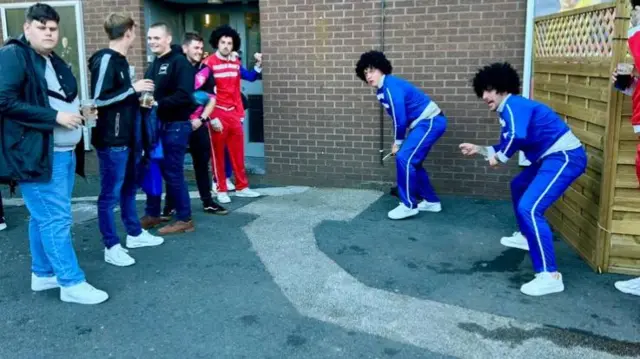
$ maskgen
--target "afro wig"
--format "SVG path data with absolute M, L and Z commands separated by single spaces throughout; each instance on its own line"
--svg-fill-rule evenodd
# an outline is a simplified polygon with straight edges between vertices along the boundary
M 230 37 L 233 42 L 233 46 L 232 51 L 238 52 L 240 48 L 241 44 L 241 40 L 238 32 L 228 25 L 221 25 L 212 32 L 209 39 L 209 44 L 215 49 L 217 49 L 219 42 L 222 37 Z
M 520 94 L 520 80 L 518 75 L 514 68 L 509 63 L 505 62 L 503 63 L 494 63 L 484 67 L 478 71 L 473 79 L 473 90 L 480 99 L 484 92 L 494 90 L 498 93 Z
M 362 81 L 366 82 L 365 70 L 371 68 L 380 70 L 383 74 L 387 75 L 392 73 L 392 66 L 390 62 L 383 53 L 379 51 L 372 50 L 362 54 L 358 62 L 355 70 L 357 75 Z

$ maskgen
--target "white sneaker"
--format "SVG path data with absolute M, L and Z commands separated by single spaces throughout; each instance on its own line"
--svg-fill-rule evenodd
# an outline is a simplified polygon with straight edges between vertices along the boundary
M 500 241 L 501 244 L 507 247 L 515 248 L 524 250 L 529 251 L 529 246 L 527 240 L 520 232 L 514 232 L 511 237 L 502 237 Z
M 245 188 L 245 189 L 238 191 L 236 191 L 235 195 L 239 197 L 254 198 L 259 197 L 262 195 L 261 194 L 249 188 Z
M 233 184 L 229 178 L 227 178 L 226 181 L 228 191 L 234 191 L 236 188 L 234 184 Z
M 420 211 L 435 212 L 439 212 L 442 210 L 441 203 L 439 202 L 429 202 L 425 200 L 422 200 L 418 205 L 418 210 Z
M 118 243 L 109 249 L 105 248 L 104 253 L 104 260 L 108 263 L 117 266 L 122 266 L 120 267 L 129 266 L 135 264 L 135 260 L 128 254 L 128 250 L 124 248 Z
M 59 288 L 59 284 L 58 284 L 56 276 L 48 277 L 38 277 L 32 273 L 31 276 L 31 287 L 32 291 L 43 291 L 56 288 Z
M 219 203 L 223 203 L 224 204 L 229 203 L 231 202 L 230 198 L 226 192 L 219 192 L 217 195 L 217 199 Z
M 137 236 L 133 236 L 127 235 L 126 242 L 126 246 L 129 248 L 136 248 L 161 245 L 165 240 L 161 237 L 155 236 L 151 234 L 146 230 L 143 229 L 141 234 Z
M 625 281 L 618 281 L 614 284 L 617 289 L 622 292 L 628 294 L 637 295 L 635 296 L 640 296 L 640 277 L 637 278 Z
M 400 203 L 397 207 L 389 212 L 388 213 L 388 217 L 391 219 L 395 220 L 402 219 L 417 215 L 419 212 L 418 208 L 411 209 L 406 206 L 402 203 Z
M 69 287 L 61 287 L 60 294 L 60 299 L 64 302 L 93 305 L 101 303 L 107 300 L 109 297 L 106 292 L 97 289 L 85 281 L 79 284 Z
M 564 290 L 564 286 L 561 273 L 557 272 L 553 273 L 546 272 L 542 272 L 536 274 L 533 280 L 521 286 L 521 292 L 527 295 L 534 296 L 541 296 L 543 295 L 561 292 Z

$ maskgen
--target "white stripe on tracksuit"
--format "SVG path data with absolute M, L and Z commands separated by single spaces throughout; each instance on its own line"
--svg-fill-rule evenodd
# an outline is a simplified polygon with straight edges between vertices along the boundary
M 539 233 L 538 227 L 535 218 L 535 212 L 537 207 L 541 201 L 551 188 L 560 176 L 569 163 L 569 158 L 566 151 L 562 151 L 565 157 L 565 161 L 564 163 L 555 176 L 550 182 L 542 193 L 536 201 L 532 207 L 530 214 L 532 223 L 534 228 L 534 232 L 536 236 L 536 240 L 540 250 L 541 258 L 543 265 L 543 271 L 546 272 L 547 268 L 544 249 Z

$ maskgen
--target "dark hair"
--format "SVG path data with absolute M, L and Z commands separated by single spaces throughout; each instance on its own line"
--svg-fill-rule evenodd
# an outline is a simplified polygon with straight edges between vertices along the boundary
M 372 50 L 362 54 L 359 60 L 356 65 L 356 69 L 355 70 L 357 75 L 361 80 L 366 82 L 366 77 L 364 73 L 366 69 L 372 68 L 380 70 L 383 74 L 387 75 L 392 73 L 392 66 L 390 62 L 382 52 L 374 50 Z
M 218 49 L 218 43 L 222 37 L 231 37 L 233 43 L 232 50 L 237 52 L 240 48 L 241 44 L 241 40 L 239 35 L 237 31 L 232 28 L 228 25 L 221 25 L 212 32 L 209 39 L 209 43 L 214 49 Z
M 636 6 L 640 6 L 640 0 L 632 0 L 630 1 L 631 3 L 632 8 L 635 8 Z
M 43 23 L 50 21 L 55 21 L 53 22 L 60 23 L 60 19 L 59 15 L 55 9 L 48 4 L 36 3 L 28 8 L 25 12 L 25 21 L 28 22 L 37 21 Z
M 168 35 L 172 35 L 172 33 L 171 29 L 168 24 L 167 24 L 164 22 L 155 22 L 157 23 L 153 23 L 149 28 L 156 28 L 160 27 L 164 28 L 164 29 Z
M 492 63 L 479 70 L 475 75 L 472 81 L 474 91 L 479 98 L 481 98 L 484 92 L 494 90 L 498 93 L 520 94 L 520 78 L 516 71 L 507 61 L 503 63 Z
M 121 14 L 115 13 L 111 13 L 106 18 L 103 26 L 105 31 L 108 36 L 109 40 L 116 40 L 124 37 L 125 33 L 129 30 L 133 29 L 135 25 L 135 22 L 132 17 Z
M 198 33 L 192 32 L 186 32 L 184 35 L 182 44 L 184 45 L 188 45 L 193 41 L 204 42 L 203 38 Z

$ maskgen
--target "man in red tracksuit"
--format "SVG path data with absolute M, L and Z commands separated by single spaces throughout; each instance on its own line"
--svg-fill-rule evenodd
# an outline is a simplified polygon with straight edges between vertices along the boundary
M 638 76 L 638 69 L 640 69 L 640 0 L 631 0 L 631 25 L 628 31 L 628 47 L 634 63 L 634 69 L 630 83 L 625 89 L 617 83 L 615 87 L 627 94 L 632 96 L 632 109 L 631 124 L 636 135 L 640 137 L 640 86 L 638 86 L 639 77 Z M 640 296 L 640 277 L 624 281 L 619 281 L 615 282 L 615 287 L 621 292 L 633 295 Z M 640 183 L 640 144 L 637 144 L 636 151 L 636 175 Z M 612 78 L 615 84 L 617 78 L 617 74 L 615 71 Z
M 218 49 L 215 53 L 206 58 L 203 62 L 212 70 L 216 88 L 216 107 L 210 116 L 211 122 L 209 128 L 211 141 L 212 155 L 212 165 L 218 187 L 218 193 L 217 198 L 220 203 L 229 203 L 230 199 L 227 193 L 227 184 L 225 172 L 225 145 L 228 149 L 236 182 L 236 196 L 243 197 L 257 197 L 261 195 L 249 188 L 244 163 L 244 138 L 242 122 L 245 116 L 245 112 L 241 96 L 241 80 L 254 81 L 258 79 L 261 71 L 261 54 L 255 54 L 256 62 L 255 70 L 249 71 L 245 69 L 238 58 L 232 55 L 232 51 L 238 52 L 240 48 L 240 38 L 238 33 L 226 24 L 217 28 L 211 35 L 209 41 L 212 47 Z

